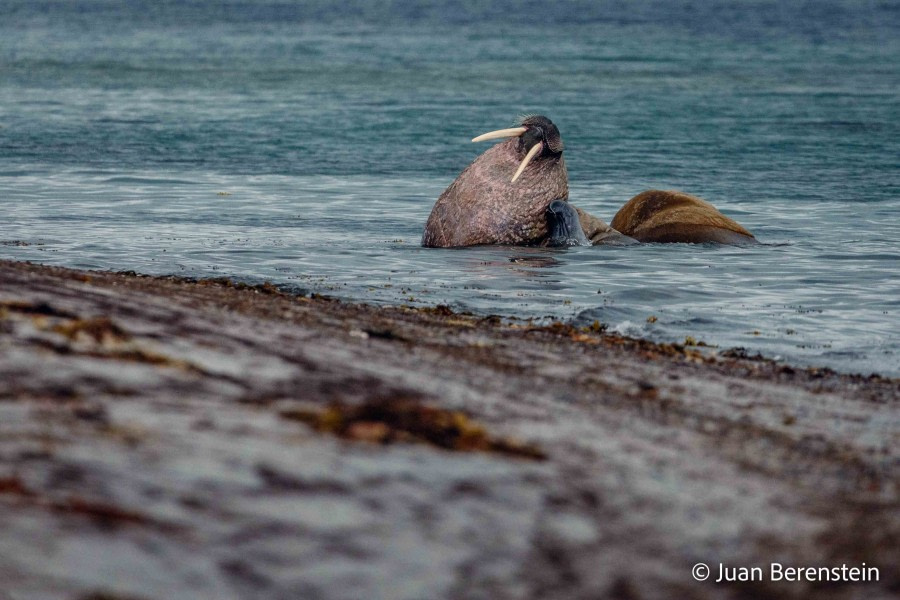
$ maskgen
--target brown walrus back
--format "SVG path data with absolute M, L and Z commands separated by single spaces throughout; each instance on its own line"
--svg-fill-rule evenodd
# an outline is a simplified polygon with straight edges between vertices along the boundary
M 691 195 L 675 191 L 648 190 L 632 198 L 618 211 L 611 223 L 612 227 L 622 233 L 643 242 L 674 242 L 697 243 L 709 242 L 728 243 L 751 242 L 755 240 L 754 236 L 738 223 L 722 214 L 711 204 Z

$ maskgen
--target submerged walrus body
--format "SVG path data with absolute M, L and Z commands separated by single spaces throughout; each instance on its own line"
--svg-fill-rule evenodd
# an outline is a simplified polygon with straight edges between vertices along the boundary
M 524 119 L 519 127 L 494 131 L 477 137 L 472 141 L 511 138 L 494 146 L 475 159 L 438 198 L 427 221 L 422 240 L 422 246 L 451 247 L 492 244 L 509 245 L 544 245 L 625 244 L 641 242 L 735 243 L 754 243 L 755 239 L 750 232 L 703 200 L 683 193 L 651 190 L 634 197 L 619 210 L 610 226 L 600 219 L 568 203 L 568 183 L 561 136 L 556 126 L 545 116 L 531 116 Z
M 641 242 L 674 243 L 698 243 L 745 244 L 757 241 L 750 232 L 733 220 L 725 216 L 709 203 L 699 198 L 677 191 L 648 190 L 629 200 L 617 213 L 610 224 L 618 231 Z

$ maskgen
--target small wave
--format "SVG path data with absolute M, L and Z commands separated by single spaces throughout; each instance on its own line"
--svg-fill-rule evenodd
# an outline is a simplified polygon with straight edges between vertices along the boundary
M 168 185 L 172 184 L 183 185 L 194 185 L 198 183 L 194 181 L 178 179 L 155 178 L 120 176 L 104 179 L 101 183 L 122 183 L 137 184 L 160 185 Z

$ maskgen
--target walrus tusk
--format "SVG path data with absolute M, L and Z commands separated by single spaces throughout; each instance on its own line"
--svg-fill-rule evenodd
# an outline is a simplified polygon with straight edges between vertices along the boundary
M 471 140 L 472 142 L 476 142 L 509 137 L 519 137 L 527 131 L 527 127 L 517 127 L 515 128 L 503 129 L 485 133 L 476 137 Z
M 534 157 L 543 149 L 543 142 L 539 142 L 533 146 L 526 155 L 520 164 L 517 170 L 510 181 L 515 182 Z

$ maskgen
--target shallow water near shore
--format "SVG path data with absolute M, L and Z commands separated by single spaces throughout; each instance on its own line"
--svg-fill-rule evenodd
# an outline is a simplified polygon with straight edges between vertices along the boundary
M 466 10 L 320 2 L 295 6 L 262 1 L 231 4 L 204 2 L 124 6 L 103 2 L 11 2 L 0 29 L 0 257 L 74 267 L 258 280 L 358 301 L 448 306 L 485 314 L 572 319 L 584 326 L 599 320 L 617 332 L 679 342 L 689 336 L 723 348 L 740 346 L 791 362 L 900 376 L 900 64 L 900 13 L 889 3 L 825 2 L 799 9 L 761 1 L 723 7 L 711 2 L 580 4 L 577 24 L 560 9 L 525 2 L 523 10 L 499 10 L 475 3 Z M 763 244 L 752 248 L 687 245 L 553 249 L 491 247 L 445 250 L 419 248 L 422 228 L 436 197 L 485 146 L 468 142 L 477 133 L 509 125 L 522 112 L 544 112 L 558 124 L 565 139 L 571 201 L 608 221 L 627 198 L 652 187 L 684 190 L 705 198 L 755 233 Z

